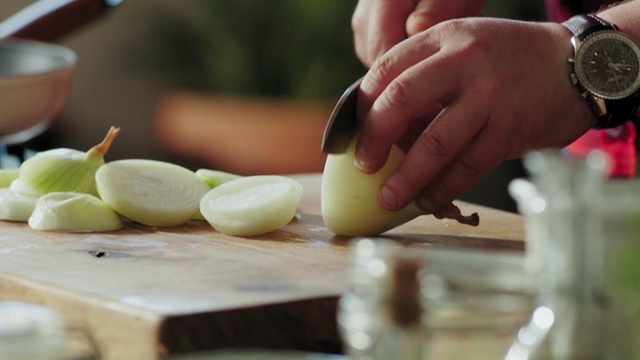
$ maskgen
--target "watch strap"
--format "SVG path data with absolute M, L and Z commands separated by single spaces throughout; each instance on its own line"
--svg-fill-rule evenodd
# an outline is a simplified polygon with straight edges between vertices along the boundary
M 613 30 L 613 31 L 617 30 L 616 26 L 594 15 L 577 15 L 562 23 L 574 34 L 578 40 L 582 41 L 591 34 L 598 31 Z
M 597 129 L 607 129 L 617 127 L 632 119 L 637 112 L 640 100 L 640 93 L 636 92 L 631 96 L 626 98 L 614 100 L 608 100 L 605 102 L 606 106 L 606 114 L 602 116 L 598 116 L 598 121 L 594 128 Z

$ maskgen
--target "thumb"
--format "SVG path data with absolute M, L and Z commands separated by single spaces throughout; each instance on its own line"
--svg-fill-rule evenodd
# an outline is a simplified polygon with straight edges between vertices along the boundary
M 475 16 L 479 14 L 483 4 L 483 0 L 418 0 L 414 9 L 407 19 L 406 24 L 406 31 L 408 36 L 412 36 L 429 28 L 440 22 L 452 19 L 470 16 Z
M 408 36 L 412 36 L 429 28 L 435 25 L 440 21 L 442 21 L 441 16 L 437 16 L 438 1 L 421 0 L 417 2 L 416 7 L 406 20 L 406 31 Z

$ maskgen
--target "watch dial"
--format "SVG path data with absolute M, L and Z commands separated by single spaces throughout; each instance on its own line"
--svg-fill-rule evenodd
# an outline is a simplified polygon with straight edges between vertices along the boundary
M 635 92 L 640 85 L 640 50 L 633 40 L 624 34 L 617 32 L 607 31 L 594 34 L 586 39 L 581 45 L 575 60 L 576 74 L 581 84 L 588 90 L 596 95 L 606 99 L 613 99 L 625 97 Z

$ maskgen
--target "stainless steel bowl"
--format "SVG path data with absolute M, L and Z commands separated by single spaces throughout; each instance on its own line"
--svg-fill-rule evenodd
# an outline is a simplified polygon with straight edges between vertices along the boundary
M 76 54 L 71 49 L 49 43 L 62 37 L 101 16 L 108 10 L 120 4 L 123 0 L 38 0 L 0 23 L 0 146 L 20 143 L 28 140 L 46 129 L 54 118 L 61 112 L 68 98 L 76 64 Z
M 53 118 L 59 114 L 66 103 L 71 86 L 76 64 L 76 54 L 70 49 L 60 46 L 47 43 L 25 40 L 5 39 L 0 42 L 0 144 L 11 144 L 25 141 L 46 129 Z

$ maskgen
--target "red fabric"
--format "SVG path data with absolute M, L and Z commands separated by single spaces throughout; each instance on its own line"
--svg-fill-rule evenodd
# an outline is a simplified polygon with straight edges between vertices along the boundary
M 615 129 L 603 130 L 591 130 L 565 148 L 572 155 L 585 156 L 592 150 L 597 149 L 603 151 L 608 155 L 610 162 L 609 177 L 614 178 L 628 178 L 635 177 L 636 173 L 636 147 L 635 143 L 636 135 L 636 130 L 634 125 L 630 122 Z
M 636 146 L 636 130 L 634 125 L 630 122 L 618 128 L 609 130 L 591 130 L 578 139 L 573 143 L 566 147 L 566 151 L 572 154 L 584 156 L 590 151 L 595 150 L 602 150 L 608 155 L 610 162 L 609 178 L 628 178 L 636 176 L 637 147 Z M 548 19 L 551 21 L 561 22 L 574 15 L 569 9 L 562 5 L 560 0 L 546 0 L 546 8 Z M 600 6 L 613 1 L 607 1 L 597 2 L 584 0 L 581 6 L 591 12 Z

